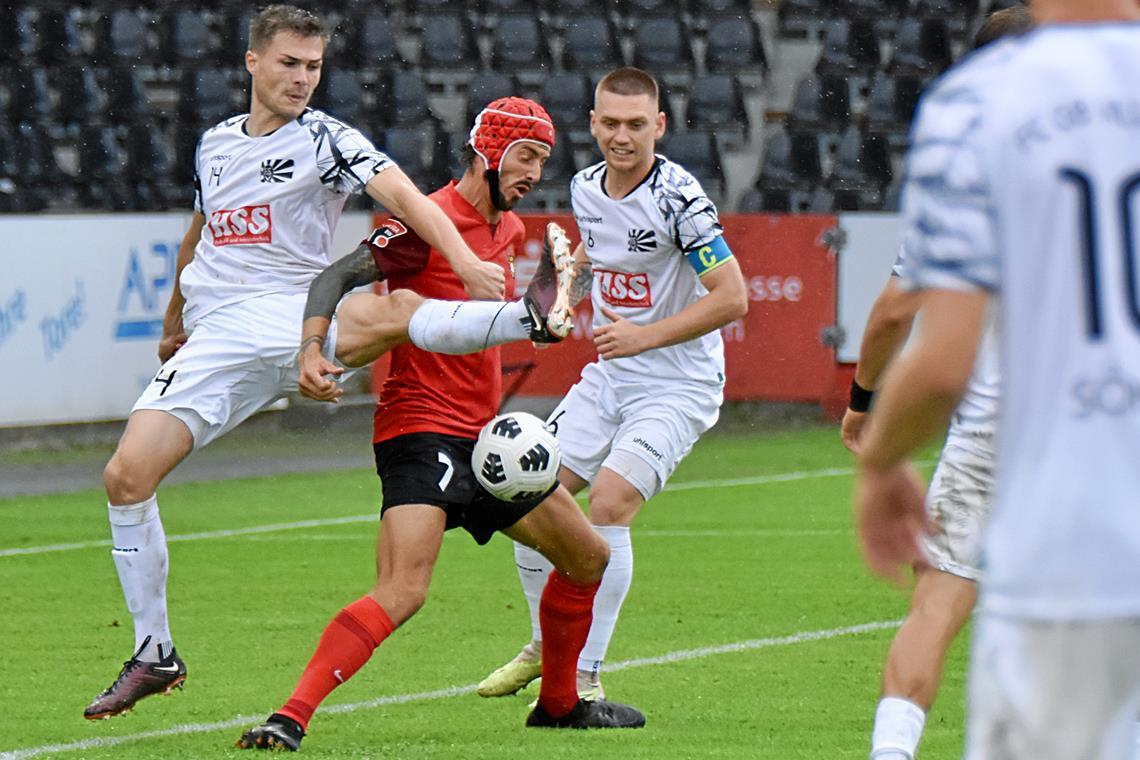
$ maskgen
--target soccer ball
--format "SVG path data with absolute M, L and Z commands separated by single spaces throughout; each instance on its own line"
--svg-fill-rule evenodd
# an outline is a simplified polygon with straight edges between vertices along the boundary
M 541 419 L 528 413 L 517 412 L 496 416 L 481 429 L 473 451 L 472 468 L 480 485 L 497 499 L 509 502 L 523 501 L 543 494 L 556 482 L 561 460 L 560 446 L 554 435 Z

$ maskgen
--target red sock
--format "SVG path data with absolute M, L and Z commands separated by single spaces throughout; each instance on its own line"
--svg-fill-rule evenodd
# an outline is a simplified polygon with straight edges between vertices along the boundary
M 578 657 L 586 641 L 592 621 L 592 607 L 601 581 L 584 586 L 576 584 L 560 572 L 555 571 L 550 574 L 540 602 L 539 615 L 542 637 L 542 677 L 539 702 L 547 713 L 554 717 L 560 717 L 571 711 L 578 701 L 576 675 Z
M 297 721 L 307 732 L 308 724 L 316 708 L 327 695 L 354 675 L 370 658 L 377 647 L 396 627 L 382 607 L 370 597 L 365 596 L 342 609 L 326 627 L 311 659 L 306 667 L 292 696 L 278 712 Z

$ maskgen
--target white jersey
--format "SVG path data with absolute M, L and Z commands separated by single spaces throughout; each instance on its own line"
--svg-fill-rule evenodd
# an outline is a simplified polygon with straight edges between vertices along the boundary
M 603 188 L 607 165 L 603 162 L 578 172 L 571 181 L 571 205 L 594 275 L 592 300 L 595 327 L 611 322 L 601 312 L 603 306 L 636 324 L 646 325 L 676 314 L 708 293 L 699 278 L 731 258 L 719 237 L 722 230 L 714 204 L 707 197 L 697 180 L 682 167 L 660 156 L 644 182 L 622 199 L 611 199 Z M 649 379 L 706 381 L 719 387 L 724 381 L 724 351 L 720 330 L 716 330 L 684 343 L 643 352 L 637 356 L 607 361 L 599 359 L 599 364 L 610 374 L 639 381 Z
M 999 291 L 1002 392 L 996 497 L 984 550 L 983 600 L 988 611 L 1028 618 L 1076 620 L 1140 614 L 1140 290 L 1140 24 L 1091 23 L 1043 27 L 1020 39 L 999 42 L 954 69 L 925 97 L 912 139 L 903 206 L 908 261 L 904 275 L 921 287 Z
M 268 135 L 252 138 L 244 131 L 248 114 L 231 118 L 204 132 L 195 155 L 195 210 L 205 215 L 205 225 L 192 262 L 183 269 L 179 284 L 187 302 L 185 314 L 188 325 L 216 308 L 263 294 L 304 292 L 317 274 L 328 266 L 333 231 L 349 194 L 360 190 L 372 177 L 394 164 L 358 131 L 319 111 L 306 110 L 301 116 Z
M 952 416 L 949 435 L 973 432 L 992 432 L 997 421 L 999 390 L 999 363 L 995 322 L 992 313 L 987 320 L 986 328 L 982 336 L 975 359 L 973 371 L 962 397 Z M 905 268 L 905 258 L 906 245 L 904 240 L 892 271 L 894 276 L 901 276 Z

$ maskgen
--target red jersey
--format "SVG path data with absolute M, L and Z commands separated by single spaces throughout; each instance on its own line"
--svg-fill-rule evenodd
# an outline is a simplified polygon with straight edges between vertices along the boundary
M 497 414 L 502 390 L 501 352 L 499 346 L 474 354 L 453 356 L 424 351 L 408 343 L 392 349 L 390 370 L 382 388 L 374 419 L 374 443 L 410 433 L 425 432 L 475 438 L 484 424 Z M 500 263 L 507 273 L 506 292 L 513 293 L 514 283 L 510 268 L 510 257 L 520 252 L 525 230 L 522 220 L 514 212 L 504 212 L 495 228 L 456 190 L 456 181 L 428 196 L 445 211 L 470 249 L 482 260 Z M 409 289 L 425 297 L 447 300 L 469 300 L 468 293 L 439 251 L 432 249 L 425 267 L 414 275 L 399 275 L 388 278 L 388 289 Z

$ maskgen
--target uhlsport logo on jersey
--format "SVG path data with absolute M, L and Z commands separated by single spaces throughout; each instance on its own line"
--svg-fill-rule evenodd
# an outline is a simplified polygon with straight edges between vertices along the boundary
M 601 296 L 607 303 L 615 306 L 638 307 L 648 307 L 652 305 L 652 299 L 650 285 L 647 273 L 631 273 L 598 269 L 594 268 L 594 274 L 600 286 Z
M 209 225 L 213 238 L 213 245 L 218 246 L 241 244 L 272 243 L 272 224 L 269 204 L 261 205 L 245 206 L 234 209 L 224 209 L 213 212 L 209 220 Z
M 260 181 L 263 183 L 282 183 L 293 177 L 294 159 L 270 159 L 262 162 L 261 167 L 261 176 Z
M 654 231 L 641 229 L 630 229 L 628 232 L 628 251 L 632 253 L 645 252 L 657 249 L 657 244 Z

